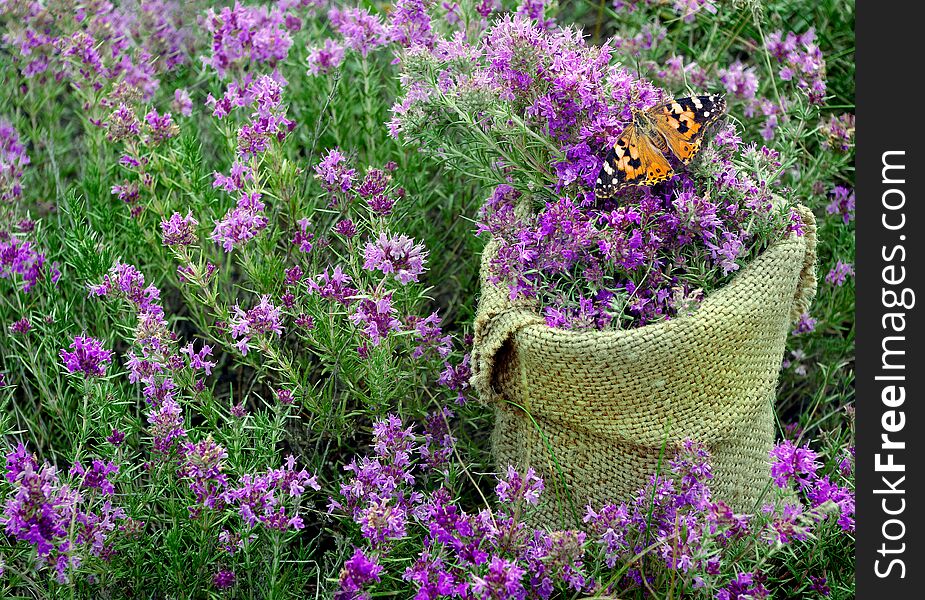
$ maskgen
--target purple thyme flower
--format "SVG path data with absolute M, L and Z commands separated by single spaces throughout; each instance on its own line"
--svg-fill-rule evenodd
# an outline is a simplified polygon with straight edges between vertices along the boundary
M 847 277 L 854 277 L 855 274 L 853 265 L 850 263 L 846 263 L 839 259 L 836 264 L 825 277 L 827 283 L 840 287 L 845 283 Z
M 0 238 L 0 279 L 12 279 L 14 275 L 19 275 L 23 283 L 22 290 L 28 294 L 39 281 L 50 275 L 52 282 L 56 282 L 60 274 L 55 263 L 50 266 L 46 263 L 45 254 L 38 251 L 33 244 L 11 235 L 6 239 Z
M 810 590 L 818 593 L 824 596 L 828 596 L 831 594 L 831 590 L 827 583 L 827 578 L 824 576 L 818 576 L 810 575 Z
M 773 32 L 767 36 L 766 47 L 769 52 L 778 62 L 780 66 L 778 74 L 779 78 L 784 81 L 794 81 L 799 89 L 806 93 L 812 104 L 823 104 L 826 90 L 825 73 L 825 61 L 821 51 L 815 41 L 815 30 L 811 28 L 804 33 L 798 35 L 788 31 L 785 37 L 781 31 Z
M 388 335 L 390 331 L 401 331 L 401 322 L 396 318 L 397 311 L 392 305 L 392 294 L 390 292 L 378 299 L 370 298 L 361 298 L 348 318 L 358 327 L 362 327 L 361 331 L 371 342 L 375 346 L 379 346 Z
M 175 137 L 179 132 L 179 127 L 173 122 L 171 113 L 160 114 L 155 110 L 151 110 L 145 117 L 145 122 L 147 130 L 146 144 L 153 146 L 157 146 L 166 140 Z
M 94 459 L 89 469 L 85 469 L 79 461 L 74 462 L 69 472 L 69 476 L 80 478 L 79 484 L 82 488 L 98 490 L 105 495 L 111 495 L 115 493 L 115 489 L 108 476 L 118 473 L 120 467 L 112 462 L 104 462 L 98 459 Z
M 229 252 L 236 246 L 242 245 L 260 233 L 268 224 L 268 219 L 264 213 L 265 205 L 261 200 L 262 194 L 255 192 L 248 194 L 243 194 L 239 200 L 236 207 L 227 213 L 223 219 L 215 222 L 215 227 L 211 236 L 212 240 L 221 243 L 225 251 Z
M 21 179 L 24 173 L 24 169 L 31 163 L 24 145 L 21 141 L 18 133 L 11 123 L 4 119 L 0 119 L 0 202 L 9 202 L 22 195 Z
M 759 83 L 754 67 L 747 66 L 740 61 L 737 61 L 726 68 L 720 69 L 717 73 L 727 92 L 727 94 L 736 98 L 747 101 L 751 101 L 755 99 Z
M 344 47 L 331 39 L 326 39 L 322 47 L 313 47 L 309 49 L 307 73 L 312 76 L 325 75 L 338 68 L 344 59 Z
M 112 445 L 117 447 L 121 445 L 125 438 L 125 433 L 118 429 L 114 428 L 111 435 L 107 436 L 106 440 Z
M 340 590 L 334 596 L 335 600 L 358 600 L 368 597 L 363 590 L 371 584 L 379 582 L 383 567 L 379 565 L 375 558 L 370 559 L 360 548 L 356 548 L 353 555 L 345 563 L 339 577 Z
M 193 104 L 189 93 L 186 89 L 180 88 L 175 90 L 173 104 L 172 102 L 172 107 L 176 112 L 185 117 L 189 117 L 192 113 L 192 108 Z
M 795 328 L 792 335 L 799 335 L 812 332 L 816 329 L 817 320 L 809 315 L 809 313 L 802 313 L 799 317 Z
M 344 273 L 340 266 L 335 266 L 330 276 L 326 268 L 324 272 L 317 275 L 309 282 L 309 286 L 313 293 L 318 293 L 321 298 L 334 301 L 346 307 L 353 303 L 354 297 L 359 293 L 358 290 L 350 286 L 352 279 L 348 274 Z
M 739 573 L 722 589 L 717 592 L 715 596 L 716 600 L 758 600 L 769 597 L 770 593 L 763 585 L 766 579 L 764 575 L 760 573 L 753 573 L 746 572 Z
M 83 373 L 85 377 L 105 377 L 106 363 L 111 363 L 112 352 L 103 348 L 101 341 L 88 336 L 76 336 L 70 347 L 73 351 L 60 350 L 59 354 L 68 372 L 73 373 Z
M 264 334 L 271 334 L 282 335 L 281 316 L 281 309 L 275 306 L 270 300 L 269 295 L 262 295 L 259 303 L 246 312 L 237 305 L 233 308 L 234 312 L 230 320 L 231 336 L 237 340 L 236 346 L 242 354 L 246 355 L 249 349 L 249 343 L 254 336 Z
M 203 60 L 223 78 L 230 69 L 244 68 L 252 64 L 266 64 L 271 67 L 286 59 L 293 40 L 286 26 L 284 13 L 278 7 L 246 6 L 236 2 L 234 8 L 225 7 L 217 14 L 214 9 L 207 10 L 205 18 L 205 26 L 212 39 L 212 54 Z
M 199 352 L 194 351 L 193 342 L 189 342 L 186 346 L 180 348 L 180 353 L 188 355 L 189 365 L 191 369 L 204 371 L 207 376 L 212 373 L 212 369 L 216 366 L 215 362 L 206 359 L 212 355 L 212 347 L 205 343 Z
M 831 115 L 828 121 L 820 126 L 824 137 L 822 143 L 823 147 L 833 149 L 839 152 L 848 152 L 852 146 L 855 133 L 855 115 L 850 113 L 845 113 L 839 116 Z
M 78 464 L 74 473 L 83 476 L 83 488 L 100 490 L 103 494 L 81 493 L 61 481 L 55 468 L 46 463 L 39 465 L 37 458 L 20 443 L 6 458 L 6 479 L 11 488 L 0 517 L 0 525 L 11 538 L 34 546 L 40 567 L 54 567 L 57 581 L 62 584 L 68 583 L 70 571 L 80 565 L 85 557 L 105 557 L 114 550 L 108 536 L 117 528 L 117 521 L 126 519 L 125 511 L 112 505 L 108 498 L 100 499 L 112 493 L 108 476 L 118 470 L 114 464 L 94 460 L 94 466 L 87 472 Z
M 332 229 L 335 233 L 347 239 L 351 239 L 356 235 L 357 231 L 355 223 L 349 218 L 346 218 L 338 221 Z
M 314 168 L 316 174 L 315 178 L 319 180 L 324 188 L 330 193 L 340 192 L 345 193 L 349 192 L 352 188 L 354 183 L 356 171 L 349 167 L 345 157 L 338 148 L 333 148 L 328 151 L 321 160 Z
M 236 580 L 236 576 L 233 571 L 225 569 L 221 569 L 214 574 L 213 579 L 213 585 L 220 590 L 225 590 L 232 587 Z
M 841 215 L 844 223 L 847 224 L 855 219 L 855 192 L 852 190 L 843 186 L 837 185 L 830 192 L 831 201 L 826 209 L 829 214 L 833 214 Z
M 771 475 L 778 487 L 785 488 L 792 480 L 802 487 L 807 486 L 815 477 L 817 469 L 821 466 L 817 461 L 818 455 L 806 445 L 797 448 L 791 440 L 785 440 L 778 444 L 770 451 L 771 465 Z
M 160 291 L 152 284 L 145 286 L 145 277 L 138 269 L 131 265 L 123 263 L 116 263 L 104 277 L 102 284 L 90 286 L 90 295 L 99 297 L 113 295 L 126 298 L 141 312 L 157 316 L 163 315 L 163 310 L 159 303 Z
M 480 600 L 490 600 L 501 598 L 512 600 L 525 600 L 527 596 L 527 591 L 523 584 L 523 580 L 526 570 L 519 566 L 515 562 L 493 555 L 489 564 L 487 573 L 483 576 L 473 576 L 470 589 L 474 596 Z
M 290 405 L 294 403 L 293 391 L 286 389 L 278 389 L 274 392 L 276 396 L 279 403 L 283 405 Z
M 185 217 L 181 216 L 179 212 L 175 212 L 169 219 L 161 222 L 162 238 L 163 245 L 168 246 L 186 246 L 195 243 L 197 239 L 196 228 L 199 223 L 192 215 L 190 210 Z
M 419 447 L 419 452 L 424 465 L 428 470 L 441 470 L 447 467 L 456 441 L 449 428 L 449 421 L 455 414 L 447 407 L 443 407 L 427 414 L 424 427 L 424 436 L 425 442 Z
M 452 336 L 444 335 L 440 326 L 441 319 L 438 313 L 434 312 L 426 318 L 422 319 L 418 317 L 409 317 L 408 322 L 409 328 L 413 328 L 416 332 L 416 345 L 412 353 L 413 358 L 420 358 L 427 353 L 432 353 L 442 358 L 446 358 L 452 350 Z
M 529 468 L 523 476 L 512 466 L 508 465 L 505 476 L 498 476 L 498 483 L 495 488 L 495 492 L 501 502 L 507 504 L 518 504 L 522 502 L 535 505 L 539 502 L 539 498 L 544 489 L 544 484 L 541 478 L 537 476 L 533 469 Z
M 226 175 L 216 172 L 213 175 L 213 188 L 220 188 L 228 192 L 243 191 L 246 182 L 253 182 L 254 178 L 253 169 L 239 160 L 235 160 L 231 166 L 230 175 Z
M 14 334 L 25 335 L 30 331 L 32 327 L 30 322 L 28 318 L 24 317 L 9 326 L 9 331 Z
M 405 48 L 420 46 L 429 48 L 433 46 L 436 37 L 432 31 L 431 20 L 428 10 L 430 4 L 429 0 L 396 0 L 390 13 L 387 29 L 388 40 Z
M 385 274 L 393 274 L 402 285 L 406 285 L 412 281 L 418 282 L 418 276 L 424 272 L 427 253 L 422 244 L 415 244 L 411 238 L 401 234 L 390 236 L 386 232 L 381 232 L 377 240 L 368 242 L 365 249 L 364 258 L 364 268 L 368 270 L 378 270 Z
M 182 409 L 178 403 L 171 398 L 167 398 L 153 408 L 147 415 L 149 433 L 152 437 L 153 446 L 155 451 L 162 454 L 169 454 L 173 448 L 176 440 L 186 436 Z
M 241 477 L 236 487 L 229 488 L 222 496 L 223 501 L 238 508 L 238 513 L 248 527 L 253 527 L 259 523 L 270 529 L 281 531 L 304 529 L 304 523 L 299 513 L 298 501 L 307 489 L 320 490 L 316 477 L 303 470 L 296 470 L 295 457 L 288 455 L 282 468 L 271 469 L 263 473 L 246 474 Z M 294 506 L 287 506 L 287 502 L 294 503 Z
M 467 398 L 467 394 L 470 388 L 471 369 L 470 362 L 470 354 L 466 353 L 462 358 L 459 364 L 455 365 L 448 362 L 444 362 L 444 369 L 441 373 L 438 379 L 438 384 L 447 388 L 457 394 L 456 400 L 458 405 L 465 405 Z
M 386 44 L 388 40 L 386 29 L 378 17 L 369 13 L 366 9 L 356 8 L 339 9 L 335 7 L 330 9 L 328 17 L 331 26 L 343 36 L 343 42 L 345 46 L 359 52 L 365 58 L 373 48 Z
M 228 455 L 224 447 L 216 443 L 211 436 L 197 443 L 184 442 L 181 447 L 180 453 L 183 458 L 177 474 L 188 481 L 189 488 L 194 494 L 199 505 L 211 509 L 221 508 L 221 495 L 228 483 L 227 476 L 223 473 L 224 467 L 224 461 Z M 196 514 L 195 507 L 190 507 L 191 516 Z

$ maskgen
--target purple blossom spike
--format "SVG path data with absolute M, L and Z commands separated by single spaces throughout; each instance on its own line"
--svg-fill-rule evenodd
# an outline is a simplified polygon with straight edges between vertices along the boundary
M 389 235 L 382 231 L 376 240 L 367 243 L 364 255 L 364 268 L 368 270 L 378 270 L 385 274 L 393 274 L 402 285 L 406 285 L 412 281 L 418 282 L 418 276 L 423 273 L 427 252 L 422 244 L 415 244 L 412 239 L 404 235 Z
M 70 346 L 71 351 L 62 349 L 59 354 L 64 363 L 66 369 L 71 373 L 83 373 L 85 377 L 105 377 L 106 365 L 111 362 L 112 352 L 104 349 L 100 340 L 87 336 L 76 336 Z

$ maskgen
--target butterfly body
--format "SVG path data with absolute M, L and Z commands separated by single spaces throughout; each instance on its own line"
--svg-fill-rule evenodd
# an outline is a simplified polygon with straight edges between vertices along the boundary
M 671 158 L 687 166 L 701 149 L 706 129 L 723 115 L 726 107 L 724 98 L 718 94 L 674 99 L 655 106 L 648 110 L 635 112 L 632 123 L 628 125 L 605 158 L 595 186 L 595 195 L 600 199 L 612 198 L 619 190 L 635 185 L 650 186 L 670 178 L 675 174 Z

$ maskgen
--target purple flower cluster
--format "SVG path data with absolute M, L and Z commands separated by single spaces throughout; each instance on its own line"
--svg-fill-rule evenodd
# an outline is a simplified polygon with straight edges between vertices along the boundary
M 855 191 L 842 185 L 835 185 L 830 193 L 830 202 L 826 208 L 827 213 L 831 215 L 839 215 L 845 224 L 847 224 L 855 219 Z
M 380 298 L 360 298 L 349 318 L 361 331 L 365 337 L 369 339 L 373 346 L 379 346 L 391 331 L 400 331 L 403 327 L 397 316 L 397 311 L 392 304 L 392 293 L 387 293 Z
M 839 287 L 844 285 L 848 277 L 855 277 L 854 267 L 851 263 L 847 263 L 841 260 L 838 260 L 835 265 L 828 273 L 825 278 L 825 281 L 830 284 Z
M 432 24 L 428 9 L 433 0 L 396 0 L 393 8 L 390 12 L 387 27 L 388 40 L 402 47 L 407 48 L 419 46 L 433 47 L 435 36 L 432 30 Z
M 769 597 L 770 593 L 767 588 L 763 585 L 766 580 L 766 576 L 761 573 L 755 573 L 743 572 L 736 575 L 723 589 L 719 590 L 715 596 L 716 600 L 758 600 Z
M 808 501 L 810 509 L 822 509 L 828 506 L 834 506 L 838 515 L 837 522 L 841 529 L 848 532 L 855 532 L 855 499 L 853 490 L 832 481 L 829 475 L 820 475 L 818 471 L 822 465 L 818 460 L 820 456 L 806 445 L 798 446 L 789 440 L 785 440 L 774 447 L 770 453 L 772 478 L 779 488 L 787 488 L 793 483 Z M 814 513 L 813 519 L 818 520 L 825 518 L 825 512 Z
M 817 319 L 812 317 L 807 311 L 798 316 L 797 322 L 793 331 L 793 335 L 799 335 L 812 332 L 816 329 Z
M 222 500 L 229 506 L 236 507 L 241 518 L 249 528 L 261 523 L 266 528 L 282 531 L 303 529 L 304 525 L 303 520 L 299 513 L 299 502 L 306 489 L 319 490 L 320 487 L 315 476 L 308 473 L 305 469 L 297 470 L 294 456 L 288 455 L 282 468 L 268 470 L 263 473 L 241 475 L 237 486 L 227 489 L 222 496 Z M 287 502 L 293 502 L 294 506 L 287 506 Z
M 66 369 L 71 373 L 81 373 L 86 377 L 105 377 L 106 364 L 111 362 L 112 352 L 103 348 L 101 341 L 88 336 L 76 336 L 70 346 L 71 351 L 62 349 L 59 353 Z
M 321 298 L 338 303 L 345 307 L 349 307 L 354 301 L 356 296 L 359 292 L 357 289 L 351 286 L 352 278 L 339 266 L 335 266 L 329 276 L 327 268 L 308 283 L 312 293 L 317 293 Z
M 439 314 L 435 311 L 429 317 L 423 318 L 413 316 L 408 319 L 408 328 L 416 331 L 416 344 L 411 356 L 416 359 L 430 353 L 435 354 L 441 358 L 446 358 L 452 350 L 452 336 L 444 335 L 440 325 L 441 321 Z
M 234 572 L 226 569 L 221 569 L 214 574 L 213 579 L 213 585 L 220 590 L 225 590 L 231 588 L 234 584 L 236 580 L 236 576 Z
M 759 81 L 754 67 L 747 66 L 740 61 L 737 61 L 730 66 L 718 70 L 717 74 L 720 81 L 724 86 L 729 97 L 737 98 L 744 101 L 751 102 L 755 100 L 758 89 Z
M 482 208 L 478 232 L 490 233 L 501 245 L 492 260 L 491 282 L 508 286 L 511 297 L 537 298 L 549 326 L 574 329 L 605 328 L 615 321 L 620 327 L 644 325 L 681 314 L 705 292 L 718 286 L 750 256 L 748 248 L 762 235 L 772 239 L 781 236 L 789 224 L 788 215 L 773 207 L 771 191 L 763 174 L 779 167 L 778 154 L 766 148 L 745 150 L 745 155 L 763 170 L 748 176 L 732 163 L 740 142 L 731 127 L 720 130 L 704 162 L 707 193 L 697 193 L 697 181 L 686 174 L 678 177 L 675 185 L 659 192 L 647 187 L 636 193 L 632 204 L 585 207 L 565 195 L 533 215 L 517 216 L 515 206 L 523 199 L 511 186 L 499 185 Z M 686 265 L 706 265 L 707 275 L 696 281 L 691 278 Z
M 403 285 L 418 281 L 418 276 L 424 272 L 427 253 L 422 244 L 415 244 L 412 239 L 404 235 L 390 235 L 385 232 L 381 232 L 376 240 L 367 243 L 364 255 L 364 268 L 371 271 L 377 270 L 387 275 L 391 274 Z
M 820 104 L 824 102 L 826 89 L 825 76 L 825 61 L 821 51 L 815 41 L 816 36 L 814 28 L 810 28 L 802 34 L 796 34 L 789 32 L 785 35 L 780 31 L 773 32 L 767 36 L 765 46 L 772 57 L 776 59 L 779 65 L 778 77 L 784 81 L 794 81 L 799 89 L 805 93 L 812 104 Z
M 57 263 L 47 264 L 44 252 L 40 252 L 32 242 L 13 236 L 0 228 L 0 279 L 13 279 L 14 274 L 22 280 L 22 290 L 28 294 L 40 281 L 47 277 L 52 283 L 56 283 L 61 275 Z
M 187 246 L 193 244 L 197 241 L 197 236 L 196 229 L 199 224 L 197 220 L 193 217 L 190 210 L 185 217 L 176 212 L 168 219 L 161 222 L 162 240 L 163 245 L 168 246 Z
M 526 150 L 497 156 L 498 166 L 510 183 L 497 186 L 482 210 L 478 231 L 490 233 L 500 244 L 491 264 L 491 283 L 507 285 L 512 298 L 533 298 L 550 326 L 574 329 L 639 326 L 676 316 L 696 299 L 718 287 L 768 242 L 783 236 L 787 231 L 786 206 L 774 206 L 771 184 L 782 163 L 773 149 L 745 147 L 731 125 L 720 127 L 713 143 L 702 151 L 703 160 L 660 186 L 628 188 L 611 201 L 595 202 L 593 190 L 601 165 L 600 158 L 631 122 L 634 114 L 664 100 L 668 94 L 624 69 L 610 65 L 618 41 L 591 47 L 573 30 L 555 26 L 544 29 L 535 19 L 516 15 L 496 20 L 473 45 L 461 37 L 436 41 L 432 50 L 420 46 L 410 51 L 403 82 L 407 95 L 394 106 L 392 128 L 400 135 L 437 147 L 460 140 L 459 149 L 475 146 L 493 152 L 477 135 L 458 124 L 457 110 L 464 105 L 476 128 L 498 138 L 497 145 L 519 145 L 504 132 L 525 128 L 555 151 Z M 754 98 L 758 78 L 740 63 L 722 73 L 731 93 Z M 549 165 L 544 180 L 538 181 L 537 165 Z M 700 1 L 686 6 L 693 11 L 713 6 Z M 557 197 L 540 208 L 534 196 Z M 498 113 L 510 115 L 504 123 L 492 121 Z M 536 194 L 536 185 L 545 186 L 547 194 Z M 532 188 L 532 198 L 520 196 Z
M 334 197 L 339 193 L 344 194 L 351 191 L 356 177 L 356 170 L 349 167 L 348 161 L 337 147 L 329 150 L 315 167 L 315 178 L 319 180 L 322 186 Z
M 170 113 L 159 114 L 156 110 L 151 110 L 145 116 L 146 133 L 144 141 L 146 145 L 155 146 L 159 145 L 165 141 L 174 137 L 179 133 L 179 128 L 174 122 Z
M 32 327 L 31 323 L 28 318 L 24 317 L 23 318 L 11 324 L 9 328 L 10 333 L 25 336 L 30 331 Z
M 293 43 L 286 14 L 277 7 L 255 6 L 246 6 L 236 2 L 234 7 L 225 7 L 217 14 L 214 9 L 209 9 L 204 20 L 205 26 L 212 38 L 211 56 L 204 58 L 204 62 L 215 70 L 220 76 L 225 77 L 228 71 L 246 67 L 256 64 L 266 64 L 269 68 L 286 59 L 290 48 Z
M 94 459 L 91 464 L 89 469 L 84 467 L 79 460 L 76 460 L 69 471 L 70 476 L 76 478 L 79 487 L 86 489 L 98 490 L 101 494 L 112 495 L 115 493 L 115 487 L 108 477 L 118 473 L 119 469 L 118 465 L 110 461 L 106 462 L 99 459 Z
M 213 117 L 225 118 L 238 108 L 251 108 L 250 121 L 238 129 L 238 151 L 239 159 L 244 161 L 264 153 L 269 147 L 272 140 L 283 141 L 291 130 L 295 127 L 295 123 L 286 117 L 286 109 L 282 102 L 282 92 L 287 83 L 280 74 L 254 76 L 248 74 L 240 82 L 234 81 L 229 84 L 224 95 L 217 99 L 210 94 L 207 98 L 206 105 L 212 109 Z M 223 179 L 223 185 L 227 188 L 228 179 Z M 237 166 L 240 171 L 244 166 Z
M 254 337 L 267 334 L 282 335 L 281 316 L 281 309 L 272 304 L 268 295 L 262 295 L 258 304 L 246 311 L 235 305 L 233 314 L 230 320 L 231 334 L 236 341 L 236 346 L 241 353 L 246 356 L 250 348 L 249 344 Z
M 228 484 L 227 476 L 223 473 L 224 461 L 227 457 L 227 451 L 213 440 L 211 436 L 197 443 L 187 442 L 182 444 L 180 453 L 183 458 L 178 471 L 178 475 L 187 481 L 190 489 L 196 497 L 197 506 L 188 508 L 192 517 L 198 513 L 201 506 L 213 510 L 221 507 L 220 493 Z
M 267 227 L 269 221 L 264 212 L 266 205 L 261 201 L 262 195 L 256 191 L 252 193 L 243 193 L 237 203 L 235 208 L 226 213 L 223 219 L 215 221 L 215 226 L 210 237 L 214 241 L 221 244 L 226 252 L 230 252 L 234 247 L 243 245 L 256 236 Z
M 850 150 L 853 145 L 855 130 L 855 115 L 851 113 L 844 113 L 840 115 L 831 115 L 828 121 L 820 125 L 824 136 L 822 144 L 824 148 L 829 148 L 841 152 L 846 152 Z
M 620 560 L 628 560 L 648 547 L 653 547 L 652 556 L 659 556 L 665 568 L 683 572 L 718 573 L 718 558 L 709 545 L 710 536 L 706 535 L 711 529 L 719 530 L 717 512 L 728 513 L 728 507 L 712 502 L 709 484 L 713 476 L 709 464 L 709 453 L 701 446 L 688 441 L 669 464 L 670 475 L 653 474 L 644 488 L 638 491 L 632 502 L 618 505 L 606 505 L 597 510 L 588 505 L 584 520 L 603 551 L 606 564 L 612 568 Z M 641 574 L 634 568 L 628 571 L 621 585 L 631 588 L 642 586 Z
M 322 46 L 310 48 L 308 56 L 308 66 L 307 73 L 312 76 L 325 75 L 338 68 L 344 59 L 344 47 L 333 40 L 327 39 Z
M 142 384 L 143 395 L 150 409 L 146 416 L 153 450 L 162 455 L 170 455 L 178 441 L 186 436 L 183 410 L 177 398 L 176 372 L 188 367 L 186 363 L 177 351 L 176 336 L 170 329 L 165 319 L 164 310 L 160 303 L 160 292 L 153 284 L 145 285 L 145 276 L 133 266 L 118 262 L 104 277 L 103 283 L 89 287 L 91 296 L 123 299 L 129 302 L 137 314 L 137 323 L 134 335 L 134 349 L 128 353 L 126 363 L 129 373 L 129 382 Z M 204 348 L 199 355 L 198 364 L 208 372 L 214 364 L 204 360 L 208 353 Z
M 185 117 L 191 117 L 193 105 L 189 92 L 185 89 L 180 88 L 175 90 L 174 95 L 174 99 L 171 106 L 177 113 Z
M 474 598 L 527 598 L 527 590 L 534 590 L 530 598 L 550 598 L 557 581 L 564 587 L 580 591 L 587 587 L 582 565 L 584 534 L 576 532 L 549 532 L 528 530 L 510 512 L 485 510 L 477 514 L 468 514 L 454 503 L 447 488 L 441 486 L 430 492 L 420 491 L 428 472 L 439 475 L 440 469 L 433 469 L 435 458 L 447 456 L 454 441 L 446 426 L 449 413 L 430 414 L 425 425 L 424 444 L 418 446 L 412 429 L 391 415 L 373 425 L 373 455 L 355 459 L 344 469 L 352 476 L 340 486 L 340 497 L 331 499 L 329 511 L 356 522 L 371 551 L 358 549 L 342 570 L 340 598 L 360 597 L 388 574 L 378 560 L 389 555 L 401 538 L 420 535 L 423 550 L 417 560 L 398 575 L 412 586 L 417 598 L 430 599 L 457 597 Z M 499 481 L 499 487 L 512 502 L 534 502 L 543 484 L 531 473 L 522 476 L 514 470 Z M 418 475 L 418 465 L 426 470 Z
M 3 12 L 10 26 L 2 39 L 13 50 L 13 58 L 23 75 L 36 85 L 67 80 L 78 90 L 87 89 L 99 90 L 107 85 L 128 85 L 141 92 L 146 100 L 150 99 L 159 86 L 159 75 L 188 62 L 193 50 L 192 22 L 185 19 L 189 14 L 185 4 L 176 0 L 145 0 L 130 7 L 118 6 L 109 2 L 97 2 L 91 7 L 75 6 L 70 3 L 51 4 L 19 3 L 4 6 Z
M 429 70 L 440 74 L 438 94 L 429 87 L 427 74 L 412 70 L 405 76 L 406 96 L 395 105 L 390 127 L 394 133 L 413 137 L 430 128 L 440 126 L 435 117 L 447 113 L 438 100 L 446 95 L 470 98 L 474 108 L 484 104 L 486 94 L 504 104 L 509 104 L 530 126 L 548 137 L 564 159 L 552 159 L 559 187 L 576 183 L 588 189 L 593 188 L 600 164 L 597 151 L 608 143 L 613 143 L 631 118 L 631 109 L 646 109 L 660 99 L 660 93 L 649 83 L 634 79 L 628 71 L 608 66 L 615 50 L 611 43 L 598 47 L 588 45 L 574 30 L 557 27 L 546 29 L 543 24 L 521 15 L 504 17 L 486 30 L 477 43 L 470 46 L 462 37 L 437 41 L 432 52 L 420 46 L 409 52 L 417 57 L 409 65 L 426 64 Z
M 444 363 L 444 369 L 441 373 L 438 379 L 438 384 L 445 387 L 449 390 L 456 393 L 456 400 L 457 404 L 462 405 L 466 403 L 468 393 L 470 389 L 470 379 L 472 374 L 470 361 L 471 355 L 466 352 L 458 364 L 454 365 L 447 362 Z
M 21 179 L 24 173 L 24 169 L 30 164 L 30 160 L 16 130 L 6 119 L 0 119 L 0 202 L 10 202 L 21 196 L 22 192 Z
M 363 600 L 370 597 L 363 593 L 363 589 L 369 584 L 381 581 L 379 575 L 383 569 L 374 559 L 370 559 L 361 549 L 356 548 L 353 555 L 345 562 L 339 577 L 340 590 L 334 596 L 335 600 Z
M 387 31 L 378 16 L 370 14 L 368 10 L 360 8 L 347 8 L 341 9 L 333 6 L 328 13 L 328 19 L 332 28 L 342 36 L 343 46 L 358 52 L 365 58 L 371 50 L 388 43 Z
M 113 505 L 109 498 L 115 491 L 108 477 L 119 470 L 115 464 L 94 460 L 90 469 L 86 469 L 78 462 L 74 463 L 71 472 L 85 492 L 80 492 L 61 480 L 56 469 L 47 463 L 41 464 L 21 443 L 6 456 L 5 478 L 11 487 L 0 516 L 0 525 L 9 537 L 34 546 L 39 566 L 53 568 L 59 584 L 69 583 L 71 570 L 78 568 L 88 557 L 105 557 L 112 552 L 112 538 L 119 522 L 127 518 L 124 510 Z

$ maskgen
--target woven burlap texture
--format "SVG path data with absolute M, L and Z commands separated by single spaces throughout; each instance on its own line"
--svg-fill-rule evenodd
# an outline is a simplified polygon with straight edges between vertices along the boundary
M 528 517 L 534 525 L 554 528 L 576 527 L 585 506 L 630 500 L 658 468 L 661 453 L 670 457 L 685 438 L 705 442 L 712 455 L 714 496 L 740 512 L 753 512 L 769 481 L 769 452 L 774 440 L 774 398 L 786 340 L 794 319 L 807 310 L 816 292 L 815 220 L 809 209 L 799 206 L 805 235 L 791 234 L 767 248 L 720 289 L 708 295 L 693 314 L 634 329 L 579 332 L 549 328 L 531 302 L 511 302 L 506 288 L 488 282 L 490 259 L 498 249 L 495 241 L 487 243 L 481 262 L 482 292 L 475 320 L 471 383 L 481 400 L 495 407 L 496 418 L 491 447 L 498 469 L 533 467 L 547 484 L 541 503 Z

